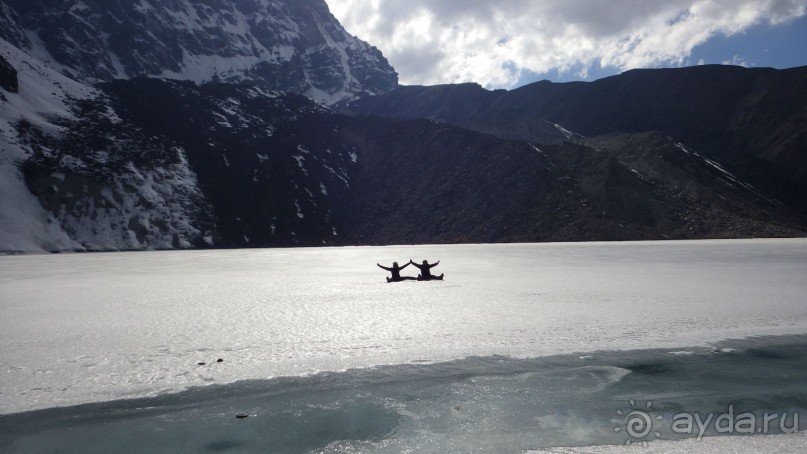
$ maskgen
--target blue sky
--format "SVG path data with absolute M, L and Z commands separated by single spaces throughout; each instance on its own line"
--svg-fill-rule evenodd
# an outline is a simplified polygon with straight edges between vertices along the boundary
M 744 32 L 729 37 L 721 36 L 716 36 L 693 50 L 691 61 L 694 65 L 701 59 L 708 63 L 722 63 L 738 57 L 748 66 L 783 68 L 807 65 L 807 15 L 786 24 L 777 25 L 761 24 L 751 28 Z
M 681 66 L 692 66 L 700 64 L 729 64 L 750 67 L 770 67 L 781 69 L 807 65 L 807 15 L 784 24 L 772 25 L 767 23 L 759 24 L 744 31 L 731 36 L 717 35 L 692 49 L 691 56 L 683 62 Z M 555 71 L 539 74 L 527 70 L 523 72 L 515 87 L 544 79 L 556 82 L 562 82 L 586 80 L 593 80 L 618 74 L 618 70 L 612 67 L 603 68 L 595 63 L 589 70 L 586 79 L 573 70 L 562 73 Z M 679 65 L 661 65 L 661 67 L 674 67 Z
M 496 2 L 475 0 L 326 0 L 333 13 L 349 31 L 379 48 L 399 73 L 402 84 L 433 84 L 476 82 L 488 88 L 511 88 L 542 79 L 555 81 L 592 80 L 635 68 L 676 67 L 702 64 L 732 64 L 745 66 L 782 68 L 807 65 L 807 0 L 500 0 Z

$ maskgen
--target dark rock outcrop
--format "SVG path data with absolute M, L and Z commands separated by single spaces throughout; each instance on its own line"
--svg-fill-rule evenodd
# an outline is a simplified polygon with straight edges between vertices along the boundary
M 11 93 L 18 93 L 19 89 L 17 71 L 1 54 L 0 57 L 0 87 Z

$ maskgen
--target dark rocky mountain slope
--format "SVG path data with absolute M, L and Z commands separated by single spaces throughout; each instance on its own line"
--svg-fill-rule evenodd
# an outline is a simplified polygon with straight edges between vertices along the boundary
M 601 139 L 594 147 L 569 143 L 536 146 L 522 141 L 511 141 L 428 120 L 385 119 L 376 117 L 345 120 L 348 125 L 341 128 L 346 138 L 355 144 L 360 157 L 354 178 L 353 205 L 350 210 L 355 242 L 377 244 L 381 243 L 555 241 L 710 238 L 805 235 L 804 223 L 788 209 L 716 169 L 703 156 L 666 137 L 652 134 Z
M 554 84 L 543 82 L 511 91 L 488 91 L 471 84 L 431 87 L 396 87 L 396 75 L 377 50 L 345 33 L 320 0 L 219 0 L 26 2 L 10 0 L 0 8 L 0 252 L 420 243 L 613 240 L 803 236 L 807 230 L 804 187 L 805 67 L 783 71 L 712 67 L 630 72 L 592 83 Z
M 106 225 L 112 230 L 123 228 L 136 237 L 127 247 L 180 247 L 186 245 L 227 247 L 344 244 L 610 240 L 804 235 L 803 225 L 784 208 L 688 147 L 658 134 L 611 136 L 576 144 L 533 145 L 427 120 L 342 116 L 299 96 L 268 92 L 248 86 L 137 79 L 103 84 L 104 96 L 77 104 L 77 122 L 64 124 L 73 132 L 59 139 L 37 131 L 36 125 L 20 124 L 21 134 L 35 150 L 24 166 L 27 183 L 44 207 L 73 234 Z M 157 200 L 140 196 L 154 192 L 151 187 L 171 187 Z M 131 173 L 151 184 L 140 187 L 129 181 Z M 105 249 L 102 244 L 83 243 L 87 249 Z M 109 111 L 117 112 L 118 121 L 110 120 Z M 195 185 L 183 184 L 191 174 Z M 159 173 L 174 168 L 175 174 Z
M 474 84 L 425 87 L 401 87 L 387 94 L 340 105 L 342 111 L 360 115 L 377 115 L 404 118 L 427 118 L 457 125 L 511 139 L 544 142 L 570 139 L 569 131 L 588 137 L 612 133 L 635 133 L 657 131 L 695 147 L 747 181 L 807 213 L 807 67 L 783 70 L 757 69 L 723 66 L 703 66 L 678 69 L 637 70 L 589 83 L 562 83 L 539 82 L 510 91 L 488 91 Z
M 338 238 L 337 224 L 348 192 L 355 155 L 353 147 L 339 140 L 337 122 L 333 114 L 302 96 L 265 91 L 244 85 L 214 84 L 200 86 L 187 82 L 141 79 L 115 82 L 102 86 L 112 97 L 114 106 L 127 123 L 136 124 L 146 135 L 163 137 L 186 150 L 190 166 L 198 177 L 200 189 L 214 208 L 217 246 L 331 244 Z

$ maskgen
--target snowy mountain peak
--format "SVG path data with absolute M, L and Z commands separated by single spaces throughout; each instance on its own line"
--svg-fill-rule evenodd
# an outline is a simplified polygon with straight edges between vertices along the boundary
M 109 81 L 115 79 L 141 77 L 162 77 L 204 82 L 211 81 L 256 83 L 267 88 L 304 94 L 324 105 L 366 94 L 381 94 L 397 86 L 397 75 L 380 51 L 346 32 L 331 14 L 323 0 L 142 0 L 135 1 L 73 0 L 57 2 L 31 2 L 19 0 L 7 0 L 0 7 L 0 37 L 44 60 L 68 75 L 90 81 Z

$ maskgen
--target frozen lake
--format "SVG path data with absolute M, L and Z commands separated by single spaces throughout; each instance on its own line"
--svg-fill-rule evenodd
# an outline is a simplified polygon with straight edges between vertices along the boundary
M 509 418 L 501 412 L 524 416 L 533 401 L 518 398 L 518 391 L 561 386 L 550 377 L 498 382 L 496 377 L 585 369 L 560 380 L 569 384 L 552 405 L 575 407 L 575 418 L 585 419 L 571 401 L 608 388 L 608 399 L 594 406 L 591 417 L 614 418 L 613 401 L 655 399 L 666 380 L 663 373 L 635 397 L 624 385 L 642 375 L 625 363 L 632 357 L 694 371 L 706 370 L 723 351 L 735 372 L 781 354 L 732 356 L 737 351 L 793 350 L 807 355 L 807 330 L 807 239 L 784 239 L 775 240 L 420 246 L 124 253 L 0 257 L 0 415 L 0 431 L 17 449 L 41 435 L 37 430 L 17 439 L 9 432 L 44 417 L 53 427 L 66 410 L 74 419 L 98 410 L 126 415 L 130 401 L 138 408 L 177 407 L 171 396 L 199 403 L 198 414 L 227 416 L 227 428 L 239 407 L 253 415 L 243 427 L 266 416 L 277 427 L 296 427 L 288 398 L 270 406 L 291 412 L 270 414 L 246 403 L 287 395 L 282 384 L 294 383 L 301 408 L 340 408 L 348 414 L 333 421 L 354 418 L 344 402 L 367 411 L 363 418 L 380 426 L 364 435 L 333 436 L 320 443 L 292 445 L 300 449 L 344 449 L 397 450 L 429 446 L 405 435 L 433 431 L 443 442 L 495 414 L 462 420 L 465 407 L 492 408 L 492 395 L 511 403 L 495 411 L 503 425 Z M 563 431 L 563 418 L 540 413 L 513 438 L 487 447 L 516 446 L 520 449 L 615 443 L 614 436 L 586 430 L 576 436 Z M 418 419 L 436 410 L 423 404 L 438 397 L 398 388 L 398 377 L 433 387 L 460 385 L 455 376 L 480 378 L 465 390 L 475 398 L 456 405 L 455 418 Z M 446 274 L 445 281 L 388 283 L 376 265 L 410 260 L 442 261 L 433 271 Z M 333 390 L 366 386 L 383 388 L 372 404 L 340 395 Z M 682 389 L 679 405 L 723 407 L 725 400 L 696 399 Z M 794 377 L 807 374 L 793 356 L 777 365 Z M 212 442 L 212 450 L 249 450 L 250 445 Z M 777 382 L 755 392 L 776 394 L 791 384 Z M 752 337 L 755 346 L 727 344 L 720 341 Z M 315 389 L 325 402 L 299 391 L 300 383 Z M 804 437 L 768 436 L 801 444 Z M 352 437 L 370 445 L 339 445 Z M 224 392 L 234 400 L 209 404 Z M 420 406 L 397 401 L 409 394 Z M 529 429 L 543 425 L 555 433 Z M 785 405 L 772 397 L 768 404 Z M 64 410 L 52 408 L 89 404 Z M 417 274 L 410 266 L 403 274 Z M 800 406 L 772 410 L 799 410 Z M 749 390 L 739 387 L 737 397 Z

